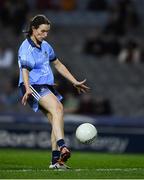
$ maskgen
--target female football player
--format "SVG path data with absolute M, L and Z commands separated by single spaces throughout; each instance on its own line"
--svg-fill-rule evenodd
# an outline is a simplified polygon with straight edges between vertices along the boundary
M 18 60 L 20 72 L 19 79 L 19 86 L 23 94 L 22 100 L 22 104 L 26 105 L 27 101 L 32 108 L 35 112 L 41 110 L 46 117 L 47 117 L 51 124 L 52 128 L 51 136 L 52 152 L 52 160 L 49 168 L 68 168 L 65 163 L 71 155 L 70 151 L 65 143 L 64 136 L 64 131 L 63 110 L 63 106 L 61 102 L 62 97 L 54 88 L 54 76 L 50 65 L 53 63 L 57 71 L 68 80 L 72 83 L 75 88 L 77 88 L 78 92 L 85 92 L 90 88 L 85 85 L 86 80 L 78 81 L 61 62 L 56 55 L 53 49 L 49 43 L 45 39 L 47 36 L 50 29 L 51 24 L 49 20 L 43 15 L 37 15 L 30 21 L 28 29 L 25 33 L 27 33 L 26 38 L 22 43 L 19 49 L 18 54 Z

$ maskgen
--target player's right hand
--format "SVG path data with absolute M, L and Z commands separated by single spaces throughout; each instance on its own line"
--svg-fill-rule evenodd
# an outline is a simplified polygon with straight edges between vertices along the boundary
M 29 88 L 25 93 L 22 99 L 22 104 L 25 106 L 27 102 L 27 100 L 32 93 L 31 89 Z

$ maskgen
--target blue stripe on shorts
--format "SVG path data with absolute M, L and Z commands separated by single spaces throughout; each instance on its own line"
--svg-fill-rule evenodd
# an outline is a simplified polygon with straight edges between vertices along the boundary
M 52 93 L 56 96 L 59 101 L 61 101 L 63 98 L 59 93 L 57 90 L 55 90 L 53 86 L 49 85 L 31 85 L 32 87 L 36 92 L 37 95 L 37 93 L 42 97 L 50 93 Z M 35 98 L 31 95 L 28 99 L 27 101 L 31 108 L 36 112 L 41 109 L 43 108 L 40 106 L 38 101 L 40 100 Z M 24 84 L 21 84 L 20 86 L 20 90 L 22 94 L 23 95 L 24 95 L 26 91 L 25 92 L 25 88 Z

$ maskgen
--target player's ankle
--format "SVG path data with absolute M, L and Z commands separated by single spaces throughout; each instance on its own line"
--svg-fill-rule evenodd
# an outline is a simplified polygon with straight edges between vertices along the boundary
M 57 163 L 60 157 L 60 151 L 56 150 L 52 151 L 52 161 L 51 161 L 53 165 L 54 163 L 55 165 L 56 161 Z
M 64 139 L 61 139 L 57 141 L 57 144 L 61 150 L 63 147 L 67 147 L 66 146 Z

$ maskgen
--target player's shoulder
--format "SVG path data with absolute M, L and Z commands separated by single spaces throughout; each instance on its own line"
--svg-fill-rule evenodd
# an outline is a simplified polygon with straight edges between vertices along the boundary
M 22 52 L 27 52 L 32 50 L 32 47 L 29 42 L 28 39 L 25 39 L 21 44 L 19 50 L 19 52 L 24 51 Z
M 22 47 L 26 47 L 29 46 L 29 43 L 27 39 L 26 39 L 21 43 L 20 48 Z

